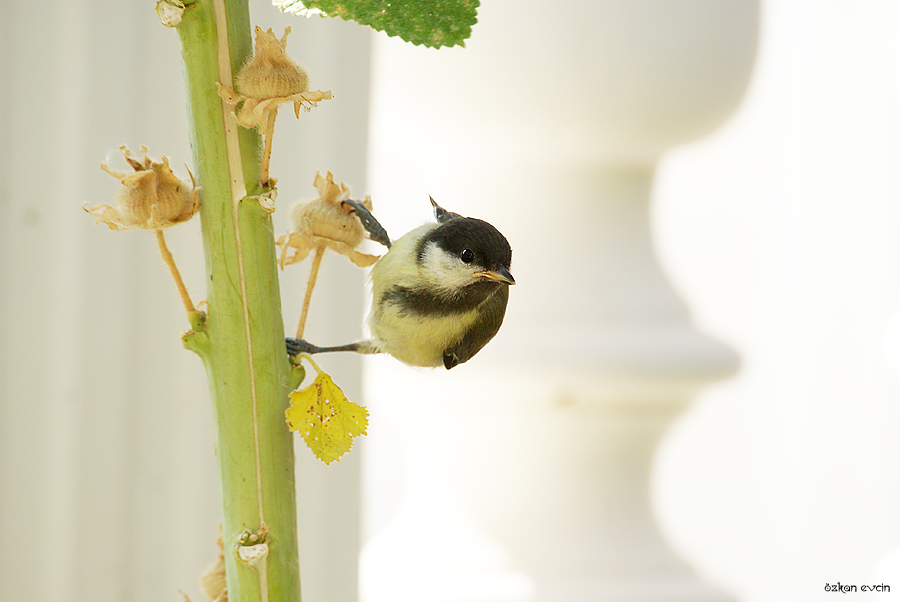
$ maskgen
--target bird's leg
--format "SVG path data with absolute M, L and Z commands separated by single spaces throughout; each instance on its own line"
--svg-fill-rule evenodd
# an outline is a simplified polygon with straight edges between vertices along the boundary
M 364 354 L 376 353 L 376 350 L 370 341 L 360 341 L 344 345 L 325 347 L 320 347 L 298 338 L 286 337 L 285 341 L 288 355 L 295 356 L 301 353 L 313 354 L 331 352 L 349 351 Z
M 391 247 L 391 241 L 386 231 L 372 214 L 361 202 L 354 200 L 346 200 L 342 203 L 354 208 L 353 209 L 363 226 L 369 234 L 370 239 L 381 244 L 389 248 Z

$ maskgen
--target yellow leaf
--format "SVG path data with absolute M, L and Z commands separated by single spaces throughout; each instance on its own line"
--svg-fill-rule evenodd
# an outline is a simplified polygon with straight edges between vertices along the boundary
M 348 400 L 344 394 L 327 373 L 319 371 L 316 377 L 308 387 L 290 393 L 290 406 L 285 413 L 290 430 L 298 432 L 304 439 L 316 457 L 327 464 L 338 459 L 351 449 L 354 439 L 365 434 L 368 420 L 368 413 L 365 408 Z

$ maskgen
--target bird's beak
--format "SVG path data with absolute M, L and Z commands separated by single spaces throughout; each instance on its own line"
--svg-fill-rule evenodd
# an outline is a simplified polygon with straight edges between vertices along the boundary
M 509 285 L 515 285 L 515 280 L 509 270 L 502 266 L 501 266 L 496 269 L 475 273 L 473 277 L 481 278 Z

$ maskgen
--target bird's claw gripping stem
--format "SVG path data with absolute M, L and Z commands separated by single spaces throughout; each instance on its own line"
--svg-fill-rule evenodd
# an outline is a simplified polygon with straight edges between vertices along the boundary
M 285 341 L 287 352 L 290 356 L 295 356 L 301 353 L 314 353 L 314 346 L 302 339 L 290 337 L 286 337 Z

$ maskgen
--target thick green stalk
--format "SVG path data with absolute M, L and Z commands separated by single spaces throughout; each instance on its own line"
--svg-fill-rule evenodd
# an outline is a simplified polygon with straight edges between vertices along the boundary
M 251 195 L 259 194 L 259 135 L 236 126 L 230 109 L 217 96 L 216 82 L 232 88 L 232 74 L 249 58 L 252 48 L 247 0 L 199 0 L 190 4 L 178 29 L 183 52 L 194 159 L 201 188 L 201 220 L 207 275 L 208 320 L 185 337 L 185 345 L 202 356 L 207 372 L 216 419 L 216 451 L 220 467 L 223 503 L 223 535 L 230 602 L 300 602 L 296 522 L 293 439 L 284 419 L 288 393 L 299 380 L 286 355 L 271 217 Z M 240 558 L 241 533 L 267 531 L 268 556 L 255 568 Z

